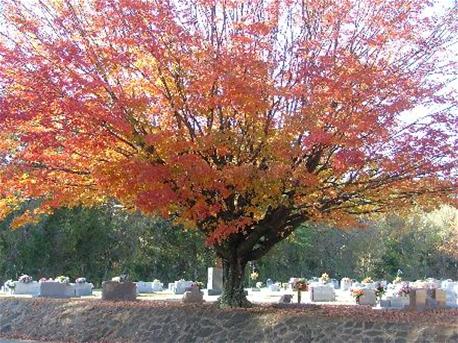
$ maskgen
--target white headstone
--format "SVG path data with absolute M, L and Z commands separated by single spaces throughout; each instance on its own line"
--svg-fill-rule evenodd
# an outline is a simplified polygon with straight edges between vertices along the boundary
M 211 267 L 209 268 L 208 269 L 208 276 L 207 289 L 208 295 L 218 295 L 222 293 L 223 287 L 223 269 L 221 268 L 215 267 Z
M 336 296 L 335 294 L 335 290 L 333 286 L 329 284 L 324 285 L 322 284 L 312 284 L 309 288 L 310 300 L 314 302 L 324 302 L 335 301 Z

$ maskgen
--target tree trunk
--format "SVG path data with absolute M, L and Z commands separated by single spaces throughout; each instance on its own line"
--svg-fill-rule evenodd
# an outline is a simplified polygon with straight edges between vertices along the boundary
M 220 307 L 225 308 L 250 307 L 253 305 L 247 300 L 243 286 L 243 280 L 246 264 L 246 262 L 241 258 L 237 256 L 233 256 L 228 259 L 223 258 L 223 295 L 218 299 Z

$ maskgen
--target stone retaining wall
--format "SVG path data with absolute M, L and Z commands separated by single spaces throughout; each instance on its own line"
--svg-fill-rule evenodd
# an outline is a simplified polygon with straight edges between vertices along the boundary
M 172 303 L 138 301 L 134 303 L 118 303 L 94 300 L 15 299 L 4 298 L 0 300 L 0 337 L 32 338 L 45 341 L 64 342 L 244 342 L 431 342 L 458 342 L 458 320 L 453 312 L 452 319 L 440 324 L 429 323 L 428 318 L 412 322 L 395 320 L 364 319 L 364 316 L 347 320 L 345 316 L 330 317 L 323 314 L 319 307 L 285 308 L 266 307 L 246 310 L 220 310 L 211 305 L 184 305 Z

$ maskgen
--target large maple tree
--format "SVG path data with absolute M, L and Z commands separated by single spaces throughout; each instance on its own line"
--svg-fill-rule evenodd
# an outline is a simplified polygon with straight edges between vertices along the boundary
M 114 199 L 129 210 L 162 216 L 204 233 L 224 265 L 225 289 L 220 303 L 227 306 L 248 306 L 241 283 L 246 263 L 261 257 L 275 244 L 289 236 L 300 223 L 311 221 L 351 225 L 361 215 L 455 199 L 457 134 L 456 95 L 447 86 L 457 68 L 451 51 L 456 41 L 456 7 L 432 15 L 430 0 L 314 0 L 264 1 L 198 0 L 192 1 L 84 0 L 1 0 L 0 35 L 0 216 L 5 216 L 26 199 L 40 199 L 38 207 L 15 219 L 15 227 L 34 220 L 60 206 L 94 205 Z M 409 124 L 400 119 L 403 113 L 423 107 L 423 113 L 435 105 L 436 110 Z

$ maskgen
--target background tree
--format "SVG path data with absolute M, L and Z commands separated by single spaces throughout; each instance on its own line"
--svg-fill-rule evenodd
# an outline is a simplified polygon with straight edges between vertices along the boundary
M 26 225 L 20 230 L 11 231 L 9 227 L 13 214 L 0 224 L 0 280 L 17 279 L 23 272 L 36 278 L 68 275 L 73 279 L 83 276 L 100 288 L 102 281 L 121 274 L 128 274 L 132 281 L 159 279 L 166 284 L 180 278 L 205 282 L 207 267 L 214 263 L 214 252 L 203 245 L 204 237 L 197 231 L 184 231 L 174 227 L 167 221 L 149 218 L 136 214 L 130 214 L 109 205 L 97 208 L 87 208 L 59 209 L 53 214 L 42 218 L 39 223 Z
M 248 306 L 241 283 L 247 261 L 259 259 L 305 221 L 353 224 L 357 216 L 420 203 L 430 205 L 451 193 L 456 185 L 457 116 L 452 115 L 454 95 L 445 91 L 454 67 L 446 53 L 456 41 L 456 7 L 437 17 L 426 16 L 430 0 L 364 1 L 251 1 L 246 3 L 222 1 L 69 1 L 3 1 L 0 48 L 0 168 L 1 194 L 0 213 L 8 214 L 24 199 L 43 198 L 38 207 L 15 219 L 13 226 L 31 222 L 61 206 L 92 205 L 116 199 L 126 208 L 170 218 L 175 222 L 202 231 L 224 264 L 225 289 L 221 301 L 225 306 Z M 404 127 L 399 119 L 403 111 L 439 103 L 441 110 Z

